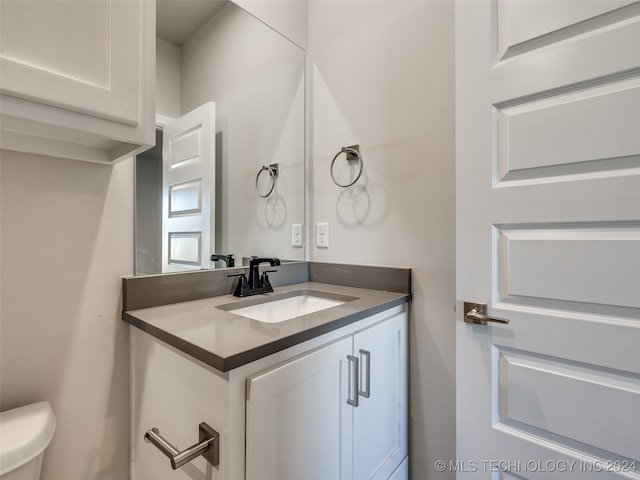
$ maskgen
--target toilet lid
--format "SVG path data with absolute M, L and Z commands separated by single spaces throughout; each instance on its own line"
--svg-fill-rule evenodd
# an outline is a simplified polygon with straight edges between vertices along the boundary
M 41 454 L 50 442 L 55 429 L 56 421 L 51 407 L 48 402 L 44 401 L 2 412 L 0 414 L 0 475 L 4 475 L 18 468 Z

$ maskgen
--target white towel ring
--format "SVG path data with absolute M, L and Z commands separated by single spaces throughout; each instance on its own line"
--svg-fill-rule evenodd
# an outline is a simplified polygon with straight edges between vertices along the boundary
M 334 157 L 331 163 L 330 170 L 330 174 L 333 181 L 337 185 L 344 188 L 349 187 L 353 185 L 358 181 L 362 174 L 363 170 L 363 160 L 362 156 L 359 151 L 359 145 L 355 145 L 348 147 L 343 147 Z M 341 153 L 346 153 L 347 161 L 351 162 L 357 160 L 359 169 L 355 179 L 351 182 L 347 184 L 343 184 L 339 183 L 335 177 L 334 172 L 334 166 L 337 159 Z
M 258 172 L 255 182 L 258 193 L 261 198 L 267 198 L 273 192 L 278 174 L 279 164 L 275 163 L 268 166 L 263 166 Z M 259 179 L 263 171 L 267 171 L 270 177 L 271 181 L 271 185 L 266 194 L 262 193 L 259 186 Z

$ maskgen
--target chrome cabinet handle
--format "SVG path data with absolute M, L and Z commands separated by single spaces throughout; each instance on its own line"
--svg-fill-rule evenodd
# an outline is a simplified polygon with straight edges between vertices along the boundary
M 481 325 L 486 325 L 488 321 L 503 324 L 508 324 L 510 320 L 497 317 L 486 316 L 486 304 L 473 303 L 469 302 L 464 302 L 464 322 Z
M 369 350 L 359 349 L 360 357 L 360 382 L 365 384 L 365 388 L 360 387 L 358 390 L 358 394 L 366 398 L 370 398 L 370 360 L 371 354 Z
M 349 364 L 348 390 L 348 394 L 347 403 L 355 407 L 358 407 L 358 363 L 359 361 L 357 357 L 351 355 L 347 355 L 347 359 Z
M 157 447 L 163 454 L 169 458 L 173 469 L 175 470 L 201 455 L 211 464 L 216 467 L 219 463 L 219 433 L 204 422 L 199 425 L 199 442 L 181 452 L 178 451 L 174 446 L 161 436 L 158 428 L 152 428 L 145 433 L 144 439 L 147 443 L 151 443 Z

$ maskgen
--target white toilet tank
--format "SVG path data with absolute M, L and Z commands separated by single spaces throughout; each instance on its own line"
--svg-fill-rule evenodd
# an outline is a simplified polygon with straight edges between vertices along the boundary
M 49 445 L 54 433 L 56 422 L 53 412 L 49 403 L 43 401 L 6 411 L 0 413 L 0 480 L 39 480 L 44 450 Z

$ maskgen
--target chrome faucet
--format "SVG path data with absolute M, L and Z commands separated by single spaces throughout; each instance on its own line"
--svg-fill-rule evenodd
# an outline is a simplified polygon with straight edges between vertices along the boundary
M 249 278 L 247 279 L 244 273 L 232 275 L 228 275 L 228 277 L 238 276 L 239 279 L 233 295 L 238 297 L 242 297 L 265 293 L 273 292 L 273 288 L 267 275 L 278 270 L 264 270 L 260 276 L 259 265 L 263 263 L 269 263 L 272 267 L 281 265 L 280 259 L 274 258 L 264 258 L 252 257 L 250 261 L 249 270 Z

